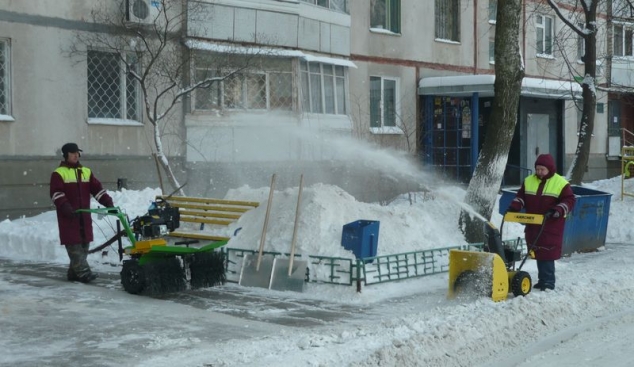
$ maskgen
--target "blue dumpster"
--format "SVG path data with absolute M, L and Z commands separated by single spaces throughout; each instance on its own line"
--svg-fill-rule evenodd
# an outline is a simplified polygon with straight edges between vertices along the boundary
M 576 197 L 576 203 L 572 213 L 568 216 L 563 238 L 562 255 L 568 255 L 574 252 L 579 252 L 595 250 L 604 245 L 606 240 L 610 203 L 612 194 L 579 186 L 572 185 L 572 190 Z M 518 190 L 510 190 L 504 189 L 499 202 L 499 213 L 502 214 L 507 210 Z
M 341 244 L 345 249 L 350 250 L 355 254 L 356 258 L 362 258 L 375 257 L 377 253 L 379 230 L 380 221 L 364 220 L 358 220 L 344 225 L 342 231 L 342 237 Z

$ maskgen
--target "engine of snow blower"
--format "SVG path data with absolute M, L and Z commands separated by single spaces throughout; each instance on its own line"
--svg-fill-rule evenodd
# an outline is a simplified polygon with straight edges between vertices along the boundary
M 132 223 L 133 230 L 136 235 L 142 238 L 152 238 L 163 237 L 176 229 L 180 226 L 180 213 L 178 209 L 170 206 L 165 202 L 154 202 L 146 215 L 136 218 Z

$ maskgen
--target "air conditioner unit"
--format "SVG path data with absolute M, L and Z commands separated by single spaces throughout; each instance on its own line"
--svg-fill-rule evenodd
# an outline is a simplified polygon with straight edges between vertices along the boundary
M 161 7 L 161 0 L 126 0 L 126 20 L 130 22 L 149 24 L 153 23 L 157 17 L 160 11 Z

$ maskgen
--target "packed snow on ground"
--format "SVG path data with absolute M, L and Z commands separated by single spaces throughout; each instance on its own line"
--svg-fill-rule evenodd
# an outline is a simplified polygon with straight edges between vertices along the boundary
M 590 183 L 584 186 L 612 194 L 606 244 L 596 252 L 572 255 L 557 261 L 557 289 L 495 303 L 486 298 L 446 300 L 446 274 L 370 286 L 357 293 L 350 287 L 309 284 L 305 293 L 285 292 L 289 299 L 313 299 L 349 305 L 371 305 L 380 310 L 380 317 L 348 323 L 333 323 L 311 328 L 274 327 L 257 330 L 257 337 L 246 340 L 234 339 L 208 345 L 191 338 L 184 341 L 160 335 L 161 329 L 151 329 L 155 338 L 152 344 L 139 347 L 137 359 L 127 365 L 152 366 L 343 366 L 560 366 L 629 366 L 634 357 L 629 341 L 634 338 L 633 277 L 634 238 L 630 220 L 634 217 L 634 198 L 621 195 L 621 181 L 619 177 Z M 359 219 L 380 220 L 378 255 L 389 254 L 465 244 L 456 223 L 465 191 L 456 187 L 401 197 L 386 205 L 360 202 L 339 187 L 321 184 L 304 187 L 300 208 L 297 250 L 300 254 L 353 257 L 340 243 L 342 225 Z M 59 244 L 55 213 L 51 211 L 37 216 L 0 222 L 0 256 L 14 261 L 67 264 L 67 254 Z M 260 244 L 269 189 L 244 187 L 229 191 L 226 198 L 260 201 L 259 207 L 244 214 L 238 222 L 216 233 L 232 236 L 228 247 L 256 249 Z M 299 191 L 296 187 L 274 192 L 264 250 L 289 252 Z M 73 315 L 91 314 L 96 328 L 109 323 L 108 315 L 116 316 L 118 307 L 105 306 L 112 300 L 112 289 L 100 290 L 80 284 L 62 283 L 71 298 L 87 287 L 95 294 L 88 308 L 84 301 L 53 305 Z M 0 272 L 0 312 L 8 318 L 19 303 L 27 310 L 58 296 L 56 288 L 16 288 L 4 272 Z M 159 191 L 149 188 L 141 191 L 125 190 L 111 192 L 115 203 L 131 218 L 143 214 Z M 20 365 L 20 345 L 30 343 L 11 334 L 0 336 L 0 364 L 6 355 L 5 365 Z M 90 264 L 96 272 L 117 274 L 119 260 L 114 249 L 105 254 L 90 255 Z M 113 217 L 95 218 L 95 246 L 112 236 L 114 229 Z M 134 310 L 149 319 L 166 309 L 172 316 L 177 306 L 167 300 Z M 421 297 L 427 302 L 396 313 L 390 311 L 401 297 Z M 50 354 L 68 347 L 59 341 L 51 341 L 47 350 L 32 350 L 31 358 Z M 521 224 L 505 224 L 505 238 L 522 236 Z M 537 279 L 535 263 L 529 259 L 524 269 Z M 193 329 L 196 322 L 184 317 L 183 328 Z M 496 206 L 491 221 L 499 226 L 501 219 Z M 634 193 L 634 180 L 626 181 L 625 191 Z M 129 339 L 142 335 L 143 330 L 131 329 Z M 137 297 L 125 302 L 147 303 L 145 298 Z M 260 294 L 280 292 L 259 289 Z M 54 320 L 42 319 L 44 326 Z M 182 312 L 198 314 L 196 309 Z

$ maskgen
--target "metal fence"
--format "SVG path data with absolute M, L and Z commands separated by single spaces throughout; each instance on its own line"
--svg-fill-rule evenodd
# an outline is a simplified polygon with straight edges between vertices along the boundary
M 482 251 L 484 245 L 480 243 L 460 246 L 455 246 L 372 257 L 356 259 L 310 255 L 306 257 L 298 254 L 295 255 L 298 260 L 308 259 L 308 264 L 306 278 L 306 282 L 349 286 L 356 285 L 356 291 L 361 291 L 362 286 L 366 286 L 448 272 L 449 265 L 449 253 L 452 249 L 474 251 Z M 257 251 L 232 248 L 223 248 L 227 259 L 227 281 L 238 283 L 243 260 L 246 254 L 256 254 Z M 512 247 L 520 247 L 525 253 L 526 247 L 524 239 L 504 240 L 505 245 Z M 287 257 L 291 254 L 276 252 L 263 252 L 263 255 L 278 257 Z

